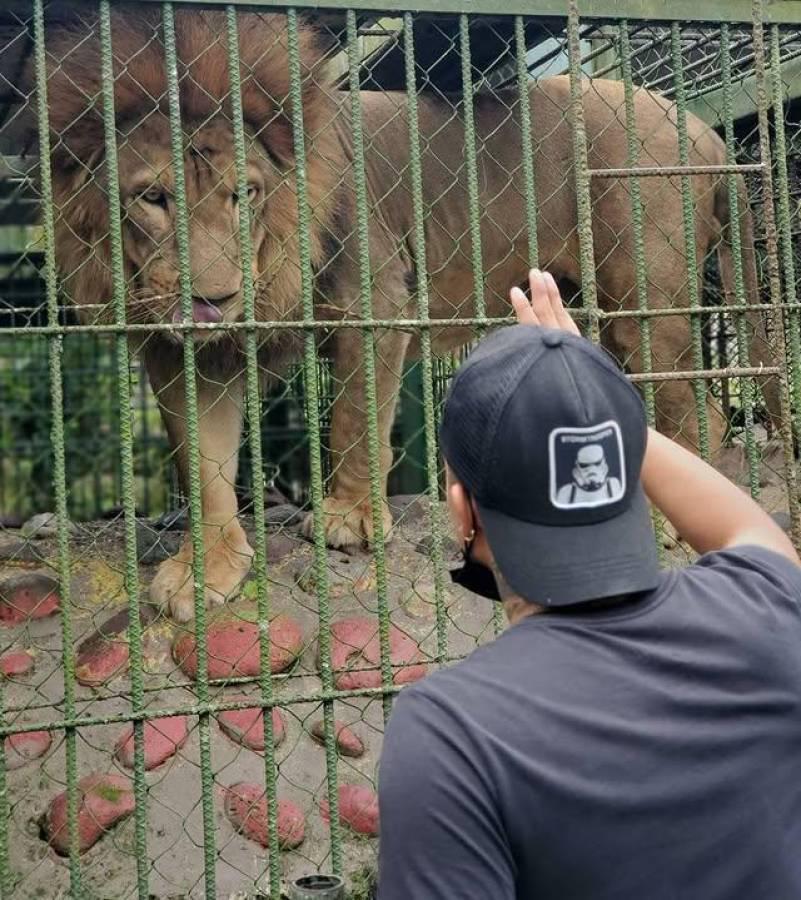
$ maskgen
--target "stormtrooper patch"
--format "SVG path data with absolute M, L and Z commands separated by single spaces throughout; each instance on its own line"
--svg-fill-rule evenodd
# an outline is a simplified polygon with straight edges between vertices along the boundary
M 574 509 L 598 507 L 612 504 L 620 500 L 625 494 L 625 466 L 622 437 L 617 421 L 609 421 L 587 428 L 555 428 L 549 436 L 550 501 L 557 509 Z

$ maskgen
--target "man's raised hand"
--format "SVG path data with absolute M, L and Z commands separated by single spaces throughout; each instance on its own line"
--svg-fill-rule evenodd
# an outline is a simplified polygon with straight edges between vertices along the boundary
M 532 268 L 529 273 L 529 281 L 531 300 L 517 287 L 513 287 L 510 292 L 510 298 L 518 323 L 563 330 L 578 335 L 580 334 L 578 327 L 564 306 L 557 284 L 551 274 Z

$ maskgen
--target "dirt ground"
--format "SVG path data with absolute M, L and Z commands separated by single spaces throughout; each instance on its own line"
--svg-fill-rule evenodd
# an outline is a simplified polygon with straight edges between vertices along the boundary
M 282 526 L 268 531 L 269 595 L 272 614 L 288 613 L 301 624 L 306 647 L 293 669 L 273 681 L 286 721 L 286 737 L 276 750 L 279 796 L 297 802 L 306 816 L 306 836 L 299 848 L 281 853 L 282 876 L 286 880 L 314 872 L 331 870 L 329 830 L 318 809 L 326 790 L 325 751 L 309 737 L 309 728 L 323 713 L 319 702 L 298 699 L 321 691 L 317 660 L 318 609 L 312 570 L 313 548 L 299 537 L 295 527 Z M 448 659 L 460 657 L 494 636 L 493 606 L 454 587 L 444 572 L 443 628 L 437 629 L 429 513 L 425 499 L 399 498 L 395 501 L 396 533 L 385 554 L 391 622 L 415 639 L 432 660 L 440 649 Z M 147 773 L 148 795 L 147 854 L 150 861 L 149 890 L 153 900 L 204 897 L 200 751 L 197 717 L 187 742 L 167 763 Z M 7 827 L 10 862 L 17 881 L 14 898 L 65 897 L 69 882 L 68 861 L 56 854 L 40 836 L 40 819 L 52 797 L 65 788 L 65 734 L 58 730 L 46 756 L 6 773 L 10 815 Z M 267 850 L 236 832 L 223 811 L 222 789 L 241 780 L 264 784 L 264 755 L 236 744 L 212 720 L 210 729 L 217 898 L 256 896 L 267 866 Z M 127 603 L 123 583 L 123 531 L 120 521 L 81 523 L 70 542 L 71 572 L 70 618 L 75 646 Z M 60 721 L 65 715 L 65 687 L 61 659 L 63 615 L 0 628 L 0 654 L 23 647 L 35 655 L 34 672 L 4 681 L 2 700 L 7 724 Z M 111 898 L 135 896 L 136 860 L 134 818 L 124 819 L 81 857 L 86 897 Z M 194 685 L 174 663 L 169 649 L 179 630 L 167 620 L 158 620 L 145 630 L 145 703 L 151 710 L 192 706 L 196 701 Z M 378 606 L 373 562 L 370 555 L 329 552 L 327 559 L 333 620 L 354 615 L 375 617 Z M 380 697 L 337 701 L 334 716 L 352 726 L 367 748 L 362 758 L 338 758 L 338 782 L 374 786 L 384 721 Z M 80 727 L 76 733 L 78 777 L 97 771 L 132 775 L 113 758 L 114 745 L 126 724 L 118 722 Z M 52 539 L 22 542 L 18 532 L 0 531 L 0 581 L 23 571 L 53 572 L 57 550 Z M 102 718 L 131 711 L 129 672 L 98 688 L 75 686 L 75 716 Z M 787 510 L 780 452 L 768 449 L 759 468 L 760 501 L 770 513 Z M 376 862 L 377 841 L 343 830 L 346 877 Z M 745 486 L 749 476 L 740 450 L 731 450 L 720 463 L 725 472 Z M 257 691 L 256 684 L 211 688 L 212 698 Z M 682 565 L 691 558 L 686 547 L 666 550 L 665 565 Z M 255 602 L 246 598 L 235 605 L 245 619 L 255 620 Z M 143 593 L 156 568 L 154 564 L 140 566 L 140 585 Z M 448 536 L 444 541 L 446 563 L 455 558 L 456 546 Z

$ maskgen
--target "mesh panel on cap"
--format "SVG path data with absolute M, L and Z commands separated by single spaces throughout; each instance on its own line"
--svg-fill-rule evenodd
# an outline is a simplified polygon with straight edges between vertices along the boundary
M 498 420 L 516 382 L 542 352 L 541 336 L 529 326 L 508 326 L 484 338 L 472 352 L 454 375 L 446 397 L 440 430 L 440 441 L 444 457 L 459 478 L 472 493 L 481 493 L 486 472 L 486 465 Z

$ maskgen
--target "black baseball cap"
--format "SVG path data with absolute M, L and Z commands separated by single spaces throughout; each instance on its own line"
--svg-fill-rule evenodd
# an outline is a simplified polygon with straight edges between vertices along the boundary
M 610 356 L 588 340 L 568 332 L 516 324 L 493 332 L 480 342 L 453 376 L 446 398 L 439 433 L 444 458 L 477 505 L 482 524 L 498 568 L 513 591 L 527 600 L 549 606 L 560 606 L 652 590 L 660 583 L 658 555 L 648 503 L 639 479 L 647 441 L 647 422 L 642 398 Z

